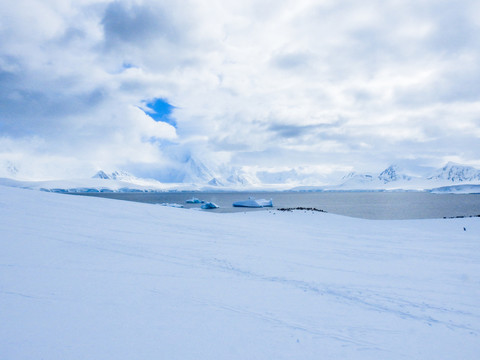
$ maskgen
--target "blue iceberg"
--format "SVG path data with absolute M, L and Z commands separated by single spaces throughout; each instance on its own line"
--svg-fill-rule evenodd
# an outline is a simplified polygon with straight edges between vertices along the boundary
M 202 205 L 201 206 L 202 209 L 212 209 L 219 208 L 219 206 L 212 202 L 207 202 Z
M 186 203 L 194 204 L 205 203 L 205 201 L 203 200 L 201 200 L 197 198 L 194 197 L 191 199 L 186 200 Z
M 256 199 L 253 197 L 249 197 L 249 199 L 247 200 L 234 202 L 233 205 L 235 207 L 244 207 L 257 208 L 268 207 L 272 207 L 273 205 L 272 199 L 268 200 L 264 199 Z

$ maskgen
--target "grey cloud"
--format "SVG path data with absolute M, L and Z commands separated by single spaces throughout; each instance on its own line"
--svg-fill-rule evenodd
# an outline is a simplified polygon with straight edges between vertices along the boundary
M 117 43 L 143 44 L 150 41 L 155 38 L 165 38 L 172 42 L 177 41 L 179 37 L 179 33 L 164 10 L 157 6 L 137 5 L 135 4 L 129 7 L 123 3 L 118 1 L 114 1 L 107 6 L 105 13 L 101 22 L 103 26 L 107 46 L 111 46 Z
M 73 78 L 61 78 L 50 81 L 39 79 L 40 84 L 36 83 L 32 84 L 32 80 L 21 75 L 4 72 L 0 72 L 0 123 L 3 133 L 16 136 L 33 133 L 48 133 L 52 127 L 56 128 L 62 123 L 64 118 L 74 115 L 84 114 L 90 112 L 102 103 L 106 97 L 106 92 L 101 87 L 74 93 L 69 88 L 70 83 L 77 81 Z M 45 89 L 41 90 L 42 84 Z
M 345 94 L 353 98 L 356 103 L 367 103 L 375 99 L 375 95 L 372 92 L 365 88 L 352 88 L 345 91 Z
M 371 73 L 376 72 L 379 68 L 387 63 L 398 61 L 406 56 L 402 53 L 403 48 L 397 44 L 395 42 L 389 35 L 387 30 L 379 31 L 378 28 L 371 27 L 357 30 L 349 35 L 351 40 L 348 47 L 342 48 L 342 52 L 346 53 L 346 58 L 351 59 L 356 66 L 360 65 Z
M 477 101 L 480 97 L 480 87 L 477 85 L 480 84 L 480 64 L 477 62 L 474 67 L 465 67 L 451 70 L 446 73 L 444 78 L 438 81 L 438 83 L 433 85 L 434 89 L 432 89 L 436 95 L 439 101 L 444 102 L 467 101 Z M 480 51 L 475 57 L 480 61 Z
M 241 142 L 237 139 L 222 138 L 218 139 L 211 139 L 210 143 L 216 151 L 246 151 L 249 149 L 249 145 L 244 142 Z
M 478 85 L 480 82 L 480 66 L 476 63 L 472 66 L 467 65 L 457 67 L 453 69 L 449 69 L 438 74 L 430 83 L 422 85 L 414 85 L 395 89 L 394 95 L 396 104 L 405 107 L 421 107 L 433 103 L 451 103 L 459 101 L 468 102 L 476 102 L 480 97 L 480 88 Z M 480 59 L 480 56 L 476 56 L 472 54 L 471 57 Z
M 287 70 L 296 70 L 300 67 L 309 65 L 310 59 L 311 59 L 311 55 L 307 53 L 297 52 L 288 52 L 286 53 L 282 53 L 278 54 L 272 58 L 272 62 L 276 67 Z
M 480 31 L 479 26 L 473 23 L 470 19 L 472 9 L 468 6 L 474 2 L 470 1 L 462 2 L 440 2 L 431 10 L 429 16 L 434 20 L 435 26 L 435 30 L 432 34 L 429 40 L 432 49 L 436 51 L 443 50 L 441 51 L 455 52 L 460 51 L 466 48 L 475 48 L 479 49 L 480 41 L 477 35 Z
M 277 124 L 273 124 L 268 127 L 268 130 L 274 132 L 278 135 L 284 138 L 293 138 L 302 136 L 313 131 L 317 129 L 317 126 L 313 125 L 293 125 Z
M 331 123 L 320 124 L 304 125 L 298 125 L 277 123 L 273 123 L 268 126 L 266 130 L 273 132 L 277 135 L 284 138 L 297 138 L 308 135 L 318 135 L 319 132 L 324 132 L 332 129 L 337 128 L 345 124 L 346 120 L 342 119 Z
M 359 154 L 347 153 L 349 154 L 339 153 L 332 157 L 332 154 L 327 152 L 323 153 L 319 152 L 314 152 L 298 151 L 294 149 L 286 149 L 280 146 L 274 146 L 272 145 L 262 150 L 256 151 L 252 151 L 236 152 L 232 158 L 232 163 L 241 163 L 254 164 L 265 168 L 269 168 L 277 166 L 288 167 L 294 168 L 303 165 L 335 164 L 346 163 L 350 162 L 351 160 Z
M 68 29 L 67 27 L 62 35 L 61 35 L 57 41 L 60 46 L 67 46 L 71 43 L 77 40 L 84 40 L 86 36 L 85 32 L 81 29 L 74 27 L 68 27 Z
M 309 140 L 320 141 L 326 140 L 335 142 L 340 141 L 346 142 L 353 139 L 344 134 L 337 134 L 335 130 L 343 126 L 348 121 L 345 119 L 340 119 L 332 123 L 305 125 L 284 124 L 279 122 L 273 123 L 264 123 L 256 122 L 239 137 L 239 132 L 233 136 L 212 137 L 209 141 L 209 145 L 211 145 L 215 151 L 227 151 L 235 153 L 248 153 L 252 148 L 252 144 L 248 141 L 244 140 L 254 138 L 257 140 L 260 136 L 262 145 L 259 148 L 268 148 L 282 142 L 281 140 L 286 139 L 296 142 L 301 142 L 308 138 Z

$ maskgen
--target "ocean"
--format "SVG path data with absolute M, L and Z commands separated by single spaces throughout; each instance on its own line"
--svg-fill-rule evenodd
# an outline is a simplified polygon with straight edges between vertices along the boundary
M 94 196 L 120 200 L 159 204 L 166 203 L 174 203 L 182 205 L 186 208 L 195 208 L 200 209 L 200 204 L 188 204 L 184 201 L 193 197 L 216 203 L 221 208 L 205 211 L 221 213 L 270 210 L 280 208 L 294 208 L 299 207 L 314 208 L 335 214 L 359 218 L 380 220 L 425 219 L 451 217 L 474 216 L 480 215 L 480 194 L 435 194 L 423 192 L 162 192 L 158 193 L 82 193 L 78 195 Z M 236 208 L 232 206 L 233 202 L 246 199 L 251 196 L 258 198 L 272 199 L 274 207 L 261 209 Z

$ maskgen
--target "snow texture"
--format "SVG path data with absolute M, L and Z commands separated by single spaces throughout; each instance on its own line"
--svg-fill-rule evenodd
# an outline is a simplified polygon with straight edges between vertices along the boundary
M 145 204 L 41 192 L 0 186 L 0 359 L 7 359 L 341 359 L 477 359 L 480 352 L 480 218 L 395 221 L 370 221 L 308 211 L 285 212 L 268 211 L 228 214 L 217 214 Z

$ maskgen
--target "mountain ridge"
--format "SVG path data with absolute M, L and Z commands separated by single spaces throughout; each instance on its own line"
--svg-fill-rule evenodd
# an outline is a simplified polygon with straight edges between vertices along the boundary
M 193 174 L 189 176 L 190 183 L 167 183 L 152 179 L 139 178 L 123 170 L 118 170 L 108 173 L 103 170 L 99 170 L 89 179 L 46 181 L 19 181 L 11 179 L 0 179 L 0 184 L 11 186 L 61 192 L 106 191 L 122 192 L 133 191 L 237 191 L 279 191 L 283 190 L 302 191 L 424 191 L 435 190 L 439 192 L 478 192 L 478 185 L 480 185 L 480 171 L 470 166 L 452 163 L 448 163 L 444 166 L 425 176 L 417 176 L 406 173 L 398 165 L 391 165 L 377 174 L 373 173 L 350 173 L 341 178 L 337 184 L 317 186 L 316 185 L 290 186 L 290 183 L 280 184 L 271 184 L 263 183 L 259 180 L 266 177 L 256 177 L 245 172 L 241 169 L 225 168 L 220 171 L 209 170 L 204 164 L 192 159 L 186 166 L 191 168 Z M 295 174 L 294 170 L 290 174 Z
M 453 182 L 476 181 L 480 181 L 480 171 L 470 166 L 463 165 L 451 162 L 449 162 L 442 168 L 436 171 L 434 174 L 427 178 L 431 180 L 437 179 L 446 180 Z

